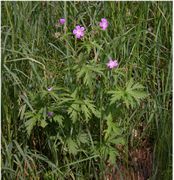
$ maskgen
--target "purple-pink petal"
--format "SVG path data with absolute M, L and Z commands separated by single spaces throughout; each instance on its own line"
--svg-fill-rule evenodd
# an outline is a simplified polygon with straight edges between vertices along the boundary
M 81 29 L 80 25 L 77 25 L 76 27 L 77 31 L 79 29 Z
M 102 30 L 106 30 L 106 29 L 108 26 L 108 21 L 104 18 L 102 18 L 100 22 L 100 24 L 99 24 L 102 29 Z
M 113 60 L 111 58 L 107 64 L 107 67 L 111 69 L 115 68 L 119 65 L 118 64 L 117 60 Z
M 59 23 L 63 25 L 65 23 L 65 19 L 64 18 L 60 18 L 62 19 L 59 19 Z
M 106 18 L 102 18 L 101 21 L 106 22 L 107 22 Z
M 84 31 L 86 29 L 83 27 L 81 27 L 81 30 Z
M 102 27 L 103 23 L 104 22 L 100 22 L 100 27 Z
M 80 34 L 76 34 L 76 38 L 81 38 L 81 35 Z
M 79 39 L 83 37 L 84 36 L 84 32 L 85 28 L 80 26 L 81 25 L 77 25 L 73 31 L 73 33 L 76 37 L 77 38 Z
M 79 34 L 82 36 L 84 36 L 84 32 L 82 30 Z
M 73 34 L 76 34 L 77 32 L 77 30 L 75 28 L 73 31 Z

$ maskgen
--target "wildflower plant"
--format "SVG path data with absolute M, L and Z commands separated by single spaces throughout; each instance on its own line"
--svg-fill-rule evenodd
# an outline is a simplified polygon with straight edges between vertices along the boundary
M 131 147 L 138 153 L 137 148 L 150 149 L 146 147 L 147 134 L 155 134 L 152 139 L 155 148 L 153 154 L 154 179 L 171 179 L 166 177 L 171 171 L 171 166 L 167 170 L 166 165 L 171 165 L 171 119 L 171 74 L 172 70 L 171 51 L 171 34 L 172 7 L 170 2 L 125 3 L 119 2 L 29 2 L 20 3 L 2 2 L 2 12 L 3 16 L 2 21 L 2 99 L 2 179 L 124 179 L 128 176 L 121 176 L 122 166 L 137 170 L 143 164 L 143 174 L 147 164 L 143 162 L 140 166 L 129 161 L 136 159 L 131 157 Z M 107 176 L 108 170 L 120 173 L 120 178 Z M 142 124 L 144 134 L 140 135 L 137 127 Z
M 49 146 L 46 145 L 46 139 L 50 144 L 54 144 L 57 149 L 56 152 L 52 152 L 59 161 L 58 163 L 61 167 L 65 164 L 67 159 L 75 160 L 77 156 L 84 158 L 94 156 L 94 159 L 115 164 L 117 159 L 120 155 L 117 146 L 121 145 L 126 148 L 126 128 L 123 128 L 123 116 L 119 111 L 125 108 L 132 109 L 138 106 L 143 99 L 147 96 L 143 86 L 139 83 L 134 82 L 133 78 L 128 79 L 124 69 L 125 65 L 120 62 L 109 47 L 109 43 L 105 43 L 108 37 L 100 36 L 101 29 L 105 31 L 111 23 L 105 18 L 93 25 L 91 29 L 88 24 L 79 25 L 73 26 L 72 23 L 66 27 L 68 16 L 64 18 L 60 18 L 58 22 L 60 26 L 62 25 L 66 26 L 64 29 L 61 28 L 57 30 L 59 34 L 54 43 L 48 43 L 57 50 L 59 45 L 62 44 L 62 49 L 59 49 L 60 56 L 57 60 L 62 59 L 55 68 L 57 68 L 56 75 L 48 79 L 47 74 L 43 79 L 41 76 L 38 82 L 43 84 L 39 90 L 31 91 L 28 95 L 28 101 L 25 97 L 25 102 L 28 107 L 25 116 L 25 126 L 28 138 L 32 137 L 36 134 L 40 137 L 43 133 L 45 137 L 43 141 L 45 151 L 49 151 Z M 112 54 L 112 58 L 107 59 L 109 54 Z M 124 58 L 119 56 L 119 59 Z
M 69 26 L 68 29 L 67 36 L 65 36 L 65 43 L 70 40 L 69 32 L 73 32 L 72 43 L 76 38 L 80 39 L 86 36 L 81 44 L 80 40 L 74 44 L 76 50 L 72 52 L 76 58 L 71 60 L 69 59 L 64 63 L 65 67 L 64 69 L 66 81 L 62 82 L 62 85 L 54 83 L 54 92 L 52 87 L 47 87 L 47 93 L 40 93 L 40 101 L 43 102 L 40 108 L 36 107 L 33 116 L 32 113 L 26 114 L 26 126 L 29 137 L 30 136 L 35 125 L 40 126 L 45 129 L 49 139 L 53 134 L 55 138 L 58 133 L 61 138 L 61 149 L 65 149 L 69 155 L 75 156 L 79 154 L 83 151 L 90 154 L 94 154 L 113 164 L 115 163 L 119 153 L 115 147 L 118 145 L 126 146 L 124 136 L 124 132 L 119 124 L 119 114 L 115 115 L 114 108 L 118 107 L 120 103 L 123 105 L 119 108 L 124 108 L 124 104 L 128 108 L 133 108 L 140 103 L 140 100 L 146 97 L 146 94 L 143 90 L 144 87 L 138 83 L 134 83 L 132 79 L 126 83 L 126 87 L 124 89 L 122 82 L 126 80 L 126 77 L 122 69 L 122 65 L 113 57 L 108 60 L 106 56 L 109 52 L 105 51 L 97 37 L 92 35 L 92 32 L 89 31 L 85 33 L 85 28 L 78 24 L 73 30 Z M 106 30 L 109 24 L 106 18 L 102 18 L 99 25 L 102 30 Z M 92 149 L 89 140 L 91 137 L 95 142 Z M 65 19 L 63 18 L 59 20 L 60 25 L 65 23 Z M 33 100 L 31 104 L 35 104 Z M 93 126 L 93 130 L 89 128 Z M 51 127 L 51 132 L 48 131 Z M 119 80 L 121 76 L 122 81 Z

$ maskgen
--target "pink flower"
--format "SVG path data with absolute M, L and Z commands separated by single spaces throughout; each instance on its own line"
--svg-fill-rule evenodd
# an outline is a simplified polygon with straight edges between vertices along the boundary
M 102 30 L 106 30 L 106 29 L 108 26 L 108 21 L 104 18 L 102 18 L 100 22 L 100 28 L 101 26 Z
M 60 18 L 62 19 L 59 19 L 59 23 L 63 25 L 65 23 L 65 19 L 64 18 Z
M 107 64 L 107 67 L 111 69 L 115 68 L 119 65 L 118 64 L 117 60 L 113 60 L 111 58 Z
M 53 88 L 52 87 L 48 87 L 48 89 L 47 89 L 49 92 L 52 91 Z
M 73 34 L 77 37 L 75 38 L 79 38 L 79 39 L 84 36 L 84 32 L 85 28 L 78 25 L 79 26 L 75 26 L 77 27 L 73 30 Z

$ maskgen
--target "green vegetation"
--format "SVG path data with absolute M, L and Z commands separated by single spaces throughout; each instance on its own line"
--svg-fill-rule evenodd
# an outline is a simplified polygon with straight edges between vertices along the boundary
M 141 147 L 144 141 L 148 141 L 149 146 L 143 145 L 145 150 L 149 148 L 153 161 L 152 171 L 150 179 L 170 180 L 172 176 L 172 46 L 172 2 L 49 2 L 1 2 L 1 18 L 1 54 L 2 105 L 1 109 L 2 115 L 2 138 L 1 171 L 2 179 L 75 179 L 79 180 L 98 179 L 105 179 L 113 168 L 120 174 L 123 179 L 127 176 L 119 170 L 120 163 L 128 169 L 130 168 L 130 152 Z M 83 39 L 78 39 L 72 34 L 74 27 L 79 24 L 85 28 L 85 33 Z M 119 66 L 110 70 L 107 65 L 109 58 L 117 59 Z M 101 18 L 107 18 L 109 25 L 106 30 L 102 30 L 99 25 Z M 55 26 L 60 18 L 66 18 L 65 25 Z

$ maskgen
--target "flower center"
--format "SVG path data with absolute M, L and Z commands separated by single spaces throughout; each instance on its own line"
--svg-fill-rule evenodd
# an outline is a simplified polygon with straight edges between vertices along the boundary
M 81 32 L 82 31 L 78 29 L 77 32 L 77 34 L 80 34 Z

